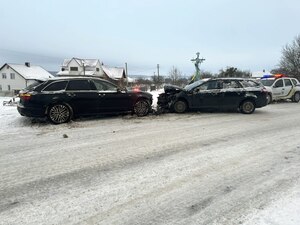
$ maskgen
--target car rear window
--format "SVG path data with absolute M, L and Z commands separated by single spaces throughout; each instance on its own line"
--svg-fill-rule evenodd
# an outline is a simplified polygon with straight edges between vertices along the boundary
M 33 91 L 34 90 L 40 85 L 43 83 L 44 83 L 44 81 L 40 81 L 38 80 L 33 83 L 29 85 L 24 89 L 28 91 Z
M 291 79 L 294 85 L 297 85 L 299 82 L 295 79 Z
M 56 81 L 58 82 L 54 82 L 50 84 L 45 88 L 44 87 L 43 91 L 56 91 L 65 90 L 66 86 L 68 82 L 69 81 Z

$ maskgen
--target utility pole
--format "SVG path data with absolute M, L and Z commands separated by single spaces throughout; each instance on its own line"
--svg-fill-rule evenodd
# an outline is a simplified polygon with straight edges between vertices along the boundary
M 127 62 L 125 62 L 125 71 L 126 77 L 128 77 L 128 73 Z
M 126 86 L 128 86 L 128 73 L 127 62 L 125 62 L 125 68 L 126 82 Z
M 85 61 L 82 62 L 83 66 L 83 74 L 85 77 Z
M 159 71 L 159 64 L 157 64 L 157 71 L 158 85 L 158 89 L 160 85 Z

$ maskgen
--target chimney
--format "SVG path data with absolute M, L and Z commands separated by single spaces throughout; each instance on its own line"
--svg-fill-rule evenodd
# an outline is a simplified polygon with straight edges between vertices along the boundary
M 25 62 L 25 66 L 30 67 L 30 62 Z

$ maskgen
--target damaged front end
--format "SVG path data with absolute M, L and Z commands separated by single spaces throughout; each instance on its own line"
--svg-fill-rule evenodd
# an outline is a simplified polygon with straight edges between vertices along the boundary
M 175 85 L 168 84 L 170 85 L 164 85 L 164 93 L 159 94 L 158 98 L 157 107 L 157 111 L 161 113 L 168 111 L 172 108 L 172 106 L 176 99 L 176 94 L 181 93 L 179 92 L 184 91 L 184 89 Z

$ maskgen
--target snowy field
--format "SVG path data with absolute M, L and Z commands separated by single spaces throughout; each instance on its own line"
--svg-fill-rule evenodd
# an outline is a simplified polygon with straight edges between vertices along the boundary
M 299 117 L 300 103 L 277 103 L 258 110 L 253 115 L 245 115 L 237 113 L 198 113 L 151 115 L 141 118 L 130 115 L 92 118 L 82 118 L 63 125 L 53 125 L 44 120 L 34 120 L 20 116 L 14 106 L 2 106 L 2 101 L 9 99 L 0 97 L 0 225 L 45 224 L 126 224 L 130 225 L 139 224 L 204 224 L 231 225 L 235 224 L 256 225 L 300 225 L 300 122 Z

